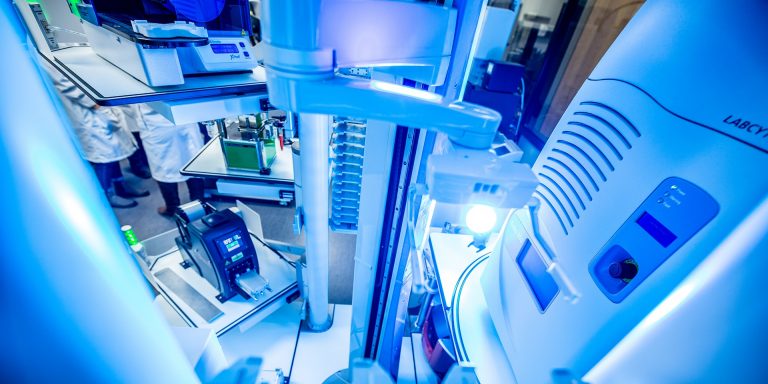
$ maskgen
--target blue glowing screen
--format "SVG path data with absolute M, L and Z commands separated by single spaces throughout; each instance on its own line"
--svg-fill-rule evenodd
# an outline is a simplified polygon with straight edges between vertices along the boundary
M 240 52 L 239 51 L 236 44 L 210 44 L 211 47 L 214 53 L 219 54 L 236 53 Z
M 646 231 L 650 235 L 661 245 L 665 248 L 669 246 L 673 241 L 677 239 L 677 236 L 648 212 L 644 212 L 636 221 L 638 225 Z
M 517 257 L 517 262 L 526 280 L 541 311 L 545 311 L 554 299 L 559 291 L 557 284 L 550 274 L 547 271 L 547 266 L 529 240 L 527 240 Z

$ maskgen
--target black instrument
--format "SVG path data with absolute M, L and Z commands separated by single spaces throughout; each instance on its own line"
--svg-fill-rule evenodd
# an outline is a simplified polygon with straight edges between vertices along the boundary
M 239 287 L 236 281 L 237 277 L 253 270 L 258 274 L 259 266 L 256 252 L 248 230 L 243 219 L 231 209 L 216 211 L 210 204 L 202 204 L 198 200 L 179 207 L 176 213 L 176 220 L 180 235 L 175 241 L 182 251 L 184 261 L 182 265 L 186 268 L 193 268 L 215 288 L 220 292 L 217 298 L 221 303 L 227 300 L 240 293 L 245 298 L 251 297 Z M 201 218 L 195 219 L 202 214 Z

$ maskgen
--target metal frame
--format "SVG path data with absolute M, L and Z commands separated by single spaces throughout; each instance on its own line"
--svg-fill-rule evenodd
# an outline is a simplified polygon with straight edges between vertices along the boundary
M 408 262 L 407 250 L 411 243 L 404 234 L 406 229 L 402 220 L 407 192 L 412 180 L 424 179 L 424 171 L 422 164 L 432 151 L 435 136 L 443 134 L 423 131 L 420 140 L 406 159 L 393 157 L 391 178 L 398 174 L 398 180 L 403 184 L 397 185 L 396 194 L 389 193 L 386 206 L 391 208 L 383 219 L 388 225 L 382 228 L 382 245 L 387 244 L 387 248 L 383 248 L 379 256 L 379 262 L 388 269 L 388 273 L 377 273 L 373 298 L 379 297 L 381 301 L 376 312 L 371 311 L 368 335 L 370 349 L 366 348 L 366 357 L 373 358 L 395 378 L 399 364 L 399 356 L 404 330 L 403 326 L 407 323 L 405 307 L 410 293 L 410 283 L 405 278 L 406 266 Z M 481 0 L 455 1 L 458 10 L 457 31 L 454 37 L 454 50 L 445 85 L 436 88 L 434 92 L 444 94 L 446 99 L 461 98 L 469 74 L 470 66 L 476 43 L 476 36 L 482 25 L 478 22 L 484 15 L 486 4 Z M 401 168 L 400 174 L 396 173 L 394 164 L 407 166 L 407 171 Z M 390 228 L 386 233 L 383 228 Z M 392 241 L 392 235 L 397 240 Z
M 353 308 L 350 344 L 350 365 L 356 358 L 369 357 L 365 350 L 368 335 L 371 330 L 369 323 L 372 302 L 374 279 L 378 265 L 379 245 L 386 205 L 380 203 L 386 200 L 390 176 L 391 162 L 386 160 L 393 158 L 396 125 L 382 121 L 368 120 L 368 127 L 366 139 L 369 145 L 365 146 L 358 226 L 356 245 L 352 302 Z

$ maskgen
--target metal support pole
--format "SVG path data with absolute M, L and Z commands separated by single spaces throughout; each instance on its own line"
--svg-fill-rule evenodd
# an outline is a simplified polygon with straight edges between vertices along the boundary
M 304 225 L 306 236 L 306 262 L 307 266 L 306 277 L 308 288 L 307 297 L 309 313 L 307 327 L 316 331 L 324 331 L 330 327 L 332 320 L 329 315 L 328 303 L 328 249 L 329 231 L 328 227 L 329 209 L 329 116 L 314 114 L 299 114 L 300 138 L 301 145 L 300 166 L 302 178 Z

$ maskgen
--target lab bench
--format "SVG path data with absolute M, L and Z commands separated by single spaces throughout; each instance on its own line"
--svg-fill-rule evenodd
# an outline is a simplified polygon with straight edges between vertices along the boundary
M 290 147 L 278 148 L 275 159 L 271 165 L 271 172 L 267 175 L 261 174 L 257 171 L 242 170 L 228 168 L 223 153 L 218 135 L 209 141 L 198 154 L 183 167 L 181 171 L 182 175 L 216 179 L 216 194 L 220 195 L 276 201 L 285 206 L 295 198 L 294 185 L 293 156 Z
M 261 111 L 267 97 L 266 73 L 263 67 L 257 67 L 252 70 L 234 73 L 222 73 L 185 77 L 184 84 L 171 86 L 151 87 L 143 83 L 99 56 L 88 46 L 72 46 L 52 51 L 41 51 L 41 57 L 71 81 L 84 93 L 98 104 L 105 106 L 114 106 L 141 103 L 147 103 L 169 120 L 177 125 Z
M 171 230 L 142 242 L 149 256 L 160 256 L 149 271 L 153 274 L 168 267 L 223 313 L 209 324 L 166 285 L 158 281 L 154 282 L 159 292 L 154 303 L 164 315 L 169 324 L 202 328 L 209 328 L 216 334 L 227 361 L 231 363 L 250 356 L 262 357 L 262 369 L 269 371 L 279 369 L 294 383 L 303 384 L 315 383 L 348 366 L 351 313 L 351 306 L 334 304 L 329 309 L 333 319 L 332 327 L 324 333 L 312 332 L 302 325 L 301 316 L 303 312 L 304 301 L 300 298 L 290 302 L 286 299 L 298 296 L 295 270 L 258 241 L 254 241 L 262 274 L 269 279 L 273 291 L 255 301 L 237 296 L 221 304 L 215 297 L 218 292 L 194 271 L 181 267 L 181 255 L 174 241 L 177 231 Z
M 312 384 L 320 382 L 338 371 L 348 367 L 349 360 L 350 331 L 352 310 L 351 305 L 332 304 L 330 310 L 333 320 L 330 330 L 320 333 L 309 330 L 302 324 L 301 317 L 304 301 L 299 299 L 291 303 L 283 306 L 254 324 L 239 326 L 219 337 L 218 340 L 227 361 L 234 362 L 246 357 L 257 356 L 262 359 L 261 368 L 265 371 L 281 370 L 286 377 L 290 377 L 290 384 Z M 166 319 L 172 324 L 181 322 L 176 313 L 171 309 L 162 296 L 158 296 L 155 303 L 165 315 Z
M 68 48 L 58 49 L 42 56 L 99 105 L 111 106 L 160 101 L 171 101 L 210 97 L 238 95 L 266 92 L 266 77 L 264 69 L 259 67 L 247 72 L 185 77 L 185 83 L 181 85 L 154 87 L 148 86 L 107 61 L 95 53 L 90 46 L 73 46 Z
M 142 241 L 147 254 L 149 279 L 154 287 L 176 313 L 188 326 L 211 329 L 218 337 L 235 327 L 247 327 L 259 321 L 298 296 L 298 288 L 295 268 L 282 259 L 273 251 L 254 239 L 253 243 L 257 253 L 261 275 L 268 280 L 271 291 L 266 292 L 256 300 L 238 295 L 224 302 L 217 300 L 218 291 L 193 269 L 182 267 L 183 257 L 174 239 L 180 234 L 174 229 Z

